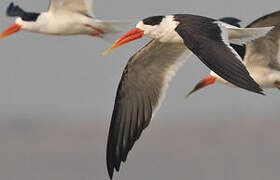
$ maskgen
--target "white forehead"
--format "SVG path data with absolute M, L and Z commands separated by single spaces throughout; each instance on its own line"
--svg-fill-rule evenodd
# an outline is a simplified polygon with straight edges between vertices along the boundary
M 17 17 L 15 21 L 15 23 L 20 24 L 22 23 L 22 18 L 21 17 Z

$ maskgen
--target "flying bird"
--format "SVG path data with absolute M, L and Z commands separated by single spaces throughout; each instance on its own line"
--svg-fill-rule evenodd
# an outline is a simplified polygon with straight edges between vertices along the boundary
M 119 38 L 104 54 L 119 46 L 131 41 L 138 39 L 144 36 L 150 37 L 152 40 L 145 46 L 130 58 L 123 72 L 117 91 L 114 108 L 111 120 L 107 144 L 107 170 L 111 179 L 115 170 L 119 171 L 121 163 L 126 161 L 128 153 L 139 138 L 143 130 L 147 127 L 154 116 L 162 101 L 169 82 L 177 70 L 187 58 L 179 58 L 184 54 L 189 55 L 193 53 L 206 65 L 218 74 L 237 86 L 248 90 L 254 92 L 262 94 L 262 90 L 259 86 L 250 76 L 238 55 L 229 44 L 229 42 L 239 43 L 243 43 L 263 36 L 274 27 L 254 28 L 238 28 L 214 19 L 200 16 L 183 14 L 160 16 L 155 16 L 147 18 L 139 22 L 136 27 Z
M 280 28 L 280 11 L 278 11 L 259 18 L 248 25 L 247 28 L 253 28 L 269 26 L 274 26 L 274 29 L 267 34 L 266 36 L 253 41 L 246 44 L 246 46 L 235 46 L 239 49 L 237 51 L 242 58 L 246 67 L 255 81 L 263 88 L 278 88 L 280 91 Z M 186 96 L 187 97 L 198 90 L 203 88 L 216 82 L 220 82 L 224 84 L 232 87 L 236 87 L 231 83 L 227 81 L 215 73 L 216 72 L 211 71 L 209 76 L 206 77 L 197 84 Z
M 4 38 L 21 30 L 40 33 L 44 34 L 57 35 L 75 35 L 82 34 L 89 35 L 95 37 L 100 37 L 104 39 L 109 41 L 117 34 L 124 30 L 132 22 L 122 21 L 114 21 L 100 20 L 95 18 L 93 14 L 92 7 L 92 0 L 50 0 L 49 5 L 48 11 L 40 13 L 28 12 L 11 2 L 6 11 L 7 16 L 13 17 L 17 17 L 14 24 L 9 27 L 3 31 L 0 35 L 0 39 Z

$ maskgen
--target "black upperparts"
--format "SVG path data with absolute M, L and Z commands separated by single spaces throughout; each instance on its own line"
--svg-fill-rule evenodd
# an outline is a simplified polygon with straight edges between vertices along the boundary
M 219 20 L 226 23 L 237 27 L 241 27 L 239 23 L 242 21 L 238 19 L 233 17 L 225 17 L 220 19 Z
M 223 36 L 223 32 L 219 24 L 215 23 L 216 20 L 204 17 L 191 15 L 175 15 L 175 20 L 181 23 L 179 23 L 175 30 L 181 37 L 184 41 L 184 43 L 201 61 L 213 71 L 220 76 L 226 80 L 237 86 L 242 88 L 256 93 L 263 94 L 262 90 L 258 84 L 252 78 L 243 63 L 241 63 L 239 59 L 234 52 L 229 46 L 228 44 L 224 42 Z
M 246 45 L 240 45 L 234 44 L 230 44 L 230 45 L 239 55 L 242 59 L 243 61 L 245 56 L 246 50 Z
M 149 17 L 143 20 L 143 23 L 146 25 L 153 25 L 151 26 L 155 25 L 159 25 L 164 17 L 165 16 L 151 16 L 153 17 Z
M 27 12 L 26 12 L 18 6 L 14 6 L 14 5 L 13 1 L 8 7 L 6 11 L 6 15 L 12 17 L 20 17 L 23 19 L 21 20 L 28 21 L 36 21 L 38 17 L 40 14 L 41 13 Z
M 238 19 L 233 17 L 225 17 L 220 19 L 219 20 L 226 23 L 237 27 L 241 27 L 239 23 L 242 21 Z M 242 45 L 230 44 L 243 60 L 245 55 L 246 50 L 246 46 L 244 45 Z

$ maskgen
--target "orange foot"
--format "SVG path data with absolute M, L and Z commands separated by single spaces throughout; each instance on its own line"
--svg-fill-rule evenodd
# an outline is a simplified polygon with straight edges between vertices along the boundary
M 88 24 L 84 25 L 87 27 L 89 27 L 95 31 L 94 33 L 88 35 L 95 37 L 101 37 L 101 35 L 105 33 L 104 32 L 101 28 L 98 28 Z
M 280 81 L 276 81 L 275 84 L 280 91 Z

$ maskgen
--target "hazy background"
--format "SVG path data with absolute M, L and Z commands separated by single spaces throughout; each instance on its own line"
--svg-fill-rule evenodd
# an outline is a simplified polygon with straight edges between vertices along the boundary
M 0 41 L 0 68 L 0 179 L 7 180 L 95 180 L 108 179 L 105 161 L 105 154 L 108 129 L 117 86 L 124 66 L 131 55 L 146 43 L 146 38 L 117 49 L 104 58 L 101 54 L 111 45 L 99 39 L 86 36 L 60 37 L 21 32 Z M 257 95 L 243 90 L 230 88 L 219 84 L 205 89 L 184 100 L 184 95 L 202 78 L 208 74 L 208 69 L 195 57 L 188 60 L 171 83 L 167 93 L 167 97 L 158 113 L 128 156 L 127 163 L 122 166 L 120 173 L 115 173 L 115 180 L 173 179 L 206 180 L 274 180 L 280 178 L 280 127 L 279 110 L 280 90 L 266 90 L 267 96 Z M 139 19 L 154 15 L 180 13 L 192 13 L 218 18 L 226 16 L 234 16 L 243 20 L 243 26 L 263 15 L 280 9 L 279 2 L 274 0 L 258 1 L 237 0 L 233 1 L 217 0 L 208 1 L 200 0 L 175 0 L 169 1 L 153 0 L 94 0 L 94 10 L 96 17 L 104 19 Z M 39 12 L 47 9 L 48 1 L 20 0 L 15 1 L 26 10 Z M 5 11 L 11 0 L 0 0 L 0 18 L 1 30 L 13 23 L 14 19 L 5 16 Z

